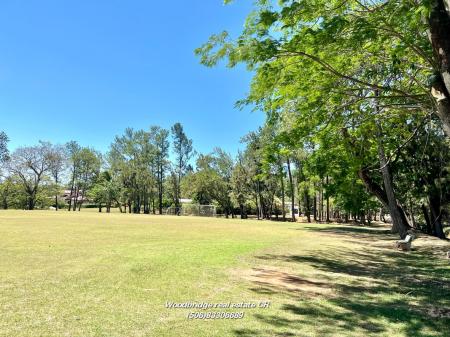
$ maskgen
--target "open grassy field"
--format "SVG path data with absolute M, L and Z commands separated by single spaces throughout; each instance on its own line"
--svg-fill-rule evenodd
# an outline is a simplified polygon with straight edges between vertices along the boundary
M 77 213 L 41 211 L 0 211 L 0 337 L 22 337 L 163 336 L 207 337 L 212 336 L 285 336 L 316 337 L 333 336 L 450 337 L 450 264 L 443 253 L 450 249 L 447 243 L 424 237 L 414 241 L 415 251 L 408 253 L 398 252 L 391 248 L 396 237 L 387 233 L 383 226 L 365 227 L 331 224 L 280 223 L 263 221 L 120 214 Z M 247 302 L 258 304 L 270 301 L 269 308 L 231 309 L 166 309 L 166 301 L 178 302 L 238 303 Z M 244 312 L 243 319 L 186 319 L 189 312 Z

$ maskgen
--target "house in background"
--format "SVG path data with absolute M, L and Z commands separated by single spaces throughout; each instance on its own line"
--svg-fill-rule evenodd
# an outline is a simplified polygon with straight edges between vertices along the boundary
M 85 196 L 83 196 L 83 190 L 79 190 L 78 193 L 78 197 L 75 189 L 71 194 L 71 190 L 64 190 L 62 197 L 66 202 L 69 202 L 70 200 L 80 202 L 84 202 L 82 203 L 89 201 L 89 199 Z

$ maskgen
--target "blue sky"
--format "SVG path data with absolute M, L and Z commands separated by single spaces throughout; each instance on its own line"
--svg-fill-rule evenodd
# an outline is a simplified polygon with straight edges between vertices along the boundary
M 251 1 L 243 0 L 224 6 L 222 0 L 159 1 L 133 0 L 79 0 L 75 1 L 57 0 L 2 0 L 0 6 L 0 130 L 4 130 L 10 138 L 10 151 L 19 146 L 35 144 L 39 139 L 61 144 L 72 139 L 106 152 L 114 136 L 122 133 L 125 128 L 146 129 L 151 125 L 159 125 L 168 128 L 175 122 L 181 122 L 198 152 L 210 152 L 215 145 L 236 154 L 241 136 L 261 125 L 264 119 L 263 113 L 234 109 L 234 103 L 248 92 L 251 75 L 243 68 L 229 69 L 224 66 L 209 68 L 202 66 L 193 51 L 212 34 L 227 30 L 236 35 L 241 31 L 246 16 L 250 10 Z

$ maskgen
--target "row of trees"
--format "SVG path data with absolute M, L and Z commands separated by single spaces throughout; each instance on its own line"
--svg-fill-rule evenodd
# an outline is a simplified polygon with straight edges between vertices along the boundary
M 449 3 L 444 0 L 422 1 L 346 1 L 288 0 L 276 3 L 269 1 L 257 1 L 241 35 L 234 39 L 226 32 L 212 36 L 208 42 L 196 51 L 204 65 L 213 66 L 223 59 L 227 59 L 231 67 L 244 62 L 254 73 L 250 94 L 239 104 L 253 104 L 267 113 L 266 128 L 275 134 L 265 158 L 272 165 L 276 165 L 279 153 L 289 153 L 296 161 L 298 180 L 304 187 L 305 206 L 309 203 L 307 190 L 325 185 L 326 198 L 333 196 L 335 206 L 348 211 L 357 212 L 363 220 L 379 203 L 390 213 L 394 230 L 403 238 L 410 227 L 418 227 L 441 238 L 445 237 L 443 227 L 448 220 L 449 189 L 450 83 L 450 20 Z
M 171 129 L 173 161 L 169 161 L 170 147 L 170 131 L 153 126 L 148 131 L 127 129 L 123 136 L 117 136 L 105 156 L 91 148 L 79 146 L 76 142 L 69 142 L 64 147 L 42 142 L 36 146 L 20 148 L 9 155 L 6 150 L 6 136 L 3 145 L 3 179 L 0 185 L 0 197 L 3 208 L 13 207 L 31 209 L 51 206 L 65 207 L 70 211 L 81 210 L 83 203 L 108 211 L 115 206 L 122 212 L 163 214 L 163 208 L 170 206 L 179 207 L 181 197 L 190 198 L 197 204 L 216 204 L 225 216 L 239 216 L 244 219 L 251 215 L 261 219 L 295 220 L 297 214 L 303 214 L 307 221 L 348 221 L 352 219 L 364 223 L 383 218 L 384 212 L 389 212 L 389 202 L 384 203 L 382 169 L 377 166 L 379 144 L 360 144 L 361 140 L 349 135 L 326 133 L 320 138 L 312 138 L 300 148 L 294 143 L 289 125 L 293 118 L 285 113 L 275 124 L 269 124 L 243 137 L 245 149 L 234 158 L 218 147 L 210 154 L 195 155 L 191 140 L 186 136 L 181 125 L 177 124 Z M 396 178 L 394 184 L 396 195 L 400 195 L 397 206 L 410 225 L 443 238 L 446 201 L 446 165 L 449 153 L 445 138 L 431 121 L 422 132 L 399 148 L 395 154 L 379 164 L 389 168 L 389 174 Z M 417 148 L 422 150 L 420 158 L 416 156 Z M 67 191 L 63 199 L 59 198 L 63 190 Z M 196 158 L 195 165 L 191 165 L 194 154 Z M 373 161 L 362 169 L 360 165 Z
M 63 146 L 42 142 L 35 146 L 18 148 L 8 156 L 6 148 L 7 137 L 3 137 L 3 177 L 0 186 L 0 195 L 3 208 L 18 208 L 31 209 L 52 206 L 56 209 L 64 207 L 71 211 L 80 211 L 84 202 L 109 212 L 112 207 L 118 207 L 123 212 L 163 214 L 163 208 L 170 206 L 180 207 L 180 198 L 192 198 L 195 203 L 206 205 L 215 203 L 226 217 L 238 215 L 243 218 L 253 215 L 261 219 L 279 218 L 285 220 L 290 216 L 294 219 L 299 210 L 305 213 L 309 220 L 328 220 L 332 217 L 344 216 L 358 218 L 360 214 L 357 197 L 351 202 L 339 206 L 338 192 L 331 196 L 331 183 L 304 162 L 305 152 L 292 152 L 277 145 L 277 133 L 267 126 L 242 138 L 247 147 L 235 158 L 218 147 L 212 153 L 196 155 L 190 139 L 186 135 L 181 125 L 177 123 L 169 130 L 154 126 L 147 131 L 127 129 L 124 134 L 115 138 L 107 153 L 103 154 L 89 147 L 82 147 L 76 142 L 72 141 Z M 170 151 L 170 133 L 172 137 L 172 151 Z M 191 164 L 195 155 L 195 166 Z M 170 152 L 174 155 L 169 161 Z
M 109 212 L 111 205 L 124 206 L 126 211 L 138 213 L 142 210 L 146 213 L 155 212 L 156 204 L 161 214 L 164 204 L 180 205 L 181 191 L 181 180 L 192 168 L 189 163 L 194 153 L 191 140 L 186 137 L 182 125 L 177 122 L 171 129 L 173 143 L 172 150 L 174 157 L 173 163 L 169 159 L 169 143 L 170 131 L 156 126 L 152 127 L 147 131 L 127 129 L 124 135 L 116 137 L 110 148 L 109 152 L 104 155 L 92 148 L 80 146 L 77 142 L 71 141 L 63 146 L 41 141 L 37 146 L 22 147 L 9 154 L 7 148 L 8 139 L 5 133 L 0 133 L 0 155 L 2 178 L 0 189 L 3 208 L 13 207 L 33 210 L 36 206 L 45 207 L 52 203 L 57 211 L 62 203 L 70 211 L 80 210 L 84 202 L 88 201 L 99 205 L 100 210 L 105 206 Z M 65 194 L 63 201 L 58 197 Z

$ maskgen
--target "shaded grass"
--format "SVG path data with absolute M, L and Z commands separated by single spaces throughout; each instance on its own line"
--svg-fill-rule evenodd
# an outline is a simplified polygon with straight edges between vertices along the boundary
M 449 261 L 442 258 L 449 244 L 419 237 L 414 243 L 415 251 L 408 254 L 391 249 L 395 238 L 382 226 L 362 227 L 331 224 L 306 224 L 263 222 L 245 220 L 114 214 L 47 212 L 0 211 L 0 336 L 278 336 L 396 336 L 443 337 L 450 336 L 450 319 L 445 315 L 450 307 L 450 274 Z M 165 309 L 165 301 L 241 302 L 271 300 L 271 308 L 247 310 L 243 320 L 186 320 L 187 310 Z
M 341 225 L 307 225 L 298 230 L 312 232 L 317 236 L 316 247 L 305 246 L 298 250 L 299 254 L 264 254 L 257 257 L 263 262 L 289 269 L 293 275 L 300 275 L 315 279 L 320 288 L 327 284 L 334 292 L 334 296 L 308 296 L 312 290 L 292 292 L 271 283 L 260 283 L 253 291 L 269 294 L 285 293 L 285 300 L 278 315 L 256 316 L 262 323 L 269 324 L 271 328 L 255 330 L 243 329 L 234 331 L 237 336 L 411 336 L 419 337 L 438 336 L 444 337 L 450 336 L 450 262 L 443 257 L 449 248 L 448 243 L 428 238 L 425 245 L 421 238 L 415 241 L 416 248 L 410 253 L 398 252 L 392 249 L 396 237 L 389 234 L 387 228 L 365 228 Z M 303 284 L 303 280 L 292 277 L 285 282 Z

